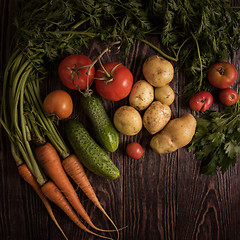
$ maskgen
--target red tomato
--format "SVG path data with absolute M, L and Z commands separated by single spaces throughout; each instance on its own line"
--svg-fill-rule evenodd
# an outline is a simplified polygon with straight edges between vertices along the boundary
M 132 142 L 128 144 L 126 150 L 126 154 L 130 157 L 134 159 L 140 159 L 144 152 L 144 151 L 142 147 L 139 143 L 135 142 Z
M 118 101 L 128 96 L 131 90 L 133 83 L 133 76 L 129 69 L 127 68 L 123 65 L 119 63 L 115 62 L 110 62 L 103 65 L 104 69 L 106 70 L 107 74 L 104 72 L 102 67 L 99 68 L 96 73 L 95 78 L 95 84 L 97 92 L 104 98 L 113 101 Z
M 219 92 L 219 99 L 221 103 L 227 106 L 230 106 L 234 104 L 238 101 L 239 97 L 238 93 L 233 89 L 229 88 L 225 89 L 224 89 Z
M 213 102 L 213 98 L 212 94 L 206 91 L 201 91 L 190 98 L 189 103 L 190 108 L 195 111 L 204 111 L 208 110 L 211 106 Z
M 211 84 L 217 88 L 223 89 L 228 88 L 236 81 L 237 77 L 237 71 L 235 67 L 231 64 L 227 62 L 219 62 L 214 64 L 209 68 L 208 73 L 208 79 L 210 83 Z
M 73 108 L 73 104 L 71 96 L 66 92 L 62 90 L 55 90 L 51 92 L 50 92 L 45 98 L 43 102 L 43 107 L 46 113 L 49 114 L 54 114 L 58 116 L 60 120 L 61 119 L 64 119 L 68 117 L 72 114 Z
M 63 59 L 59 65 L 58 72 L 61 82 L 67 87 L 74 90 L 82 90 L 87 88 L 87 72 L 92 62 L 89 57 L 88 57 L 84 55 L 80 55 L 74 54 L 76 55 L 70 55 Z M 88 74 L 89 77 L 88 82 L 88 87 L 93 82 L 95 73 L 95 70 L 94 65 L 90 70 Z

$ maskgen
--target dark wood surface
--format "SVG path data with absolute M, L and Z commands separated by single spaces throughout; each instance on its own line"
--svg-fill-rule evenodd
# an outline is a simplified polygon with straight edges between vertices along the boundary
M 221 239 L 230 240 L 240 240 L 240 166 L 239 161 L 234 168 L 230 168 L 224 175 L 219 174 L 207 177 L 200 174 L 199 169 L 200 163 L 195 160 L 194 155 L 183 148 L 173 153 L 161 156 L 154 153 L 149 147 L 150 136 L 144 129 L 136 136 L 131 137 L 120 135 L 120 147 L 115 153 L 109 154 L 119 169 L 121 174 L 119 179 L 112 181 L 100 178 L 87 171 L 88 176 L 101 202 L 106 210 L 119 227 L 129 226 L 120 232 L 120 239 L 129 240 L 165 240 L 169 239 L 188 240 L 192 239 L 211 240 Z M 3 129 L 1 133 L 0 158 L 0 240 L 49 240 L 64 239 L 50 218 L 41 201 L 30 186 L 19 177 L 15 164 L 10 152 L 10 146 L 8 138 Z M 9 56 L 9 50 L 12 33 L 12 25 L 15 0 L 0 0 L 0 12 L 1 40 L 0 44 L 1 58 L 0 62 L 1 68 L 1 76 Z M 142 43 L 137 42 L 130 48 L 128 58 L 123 62 L 120 54 L 109 53 L 104 56 L 103 61 L 119 61 L 126 65 L 133 73 L 135 81 L 143 78 L 141 67 L 146 57 L 156 53 Z M 68 237 L 73 240 L 87 239 L 92 240 L 97 238 L 78 229 L 58 208 L 53 205 L 53 209 L 57 219 Z M 96 225 L 103 228 L 111 228 L 111 225 L 83 194 L 80 190 L 75 188 L 84 206 Z M 145 155 L 139 160 L 132 160 L 125 155 L 126 144 L 131 141 L 138 141 L 145 147 Z M 190 111 L 181 98 L 177 97 L 171 106 L 173 118 Z M 73 117 L 79 116 L 79 121 L 84 121 L 85 117 L 81 113 L 78 93 L 71 92 L 74 103 L 74 112 Z M 184 76 L 177 72 L 171 84 L 175 92 L 180 92 L 184 83 Z M 111 118 L 117 107 L 128 103 L 127 99 L 115 103 L 103 101 L 107 111 Z M 43 90 L 43 95 L 53 89 L 64 88 L 57 79 L 44 85 Z M 92 59 L 105 47 L 94 43 L 88 53 Z M 233 62 L 240 76 L 240 51 L 234 57 Z M 117 234 L 105 234 L 114 238 Z M 157 44 L 156 39 L 149 39 Z

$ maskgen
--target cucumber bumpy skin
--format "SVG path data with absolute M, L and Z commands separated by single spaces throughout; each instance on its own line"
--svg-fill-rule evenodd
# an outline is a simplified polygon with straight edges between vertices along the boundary
M 116 151 L 119 145 L 119 135 L 117 131 L 110 120 L 103 106 L 100 98 L 94 94 L 91 94 L 91 96 L 85 97 L 86 96 L 81 96 L 81 104 L 92 125 L 94 132 L 94 138 L 95 136 L 97 142 L 107 151 L 112 152 Z
M 68 140 L 74 150 L 76 155 L 85 167 L 97 175 L 101 177 L 114 180 L 119 177 L 119 171 L 105 151 L 95 142 L 81 123 L 75 120 L 69 120 L 65 125 L 65 132 Z

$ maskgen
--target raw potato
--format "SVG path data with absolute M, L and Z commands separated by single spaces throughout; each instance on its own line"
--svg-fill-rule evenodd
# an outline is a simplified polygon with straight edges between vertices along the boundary
M 134 108 L 130 106 L 121 106 L 121 107 L 117 109 L 114 115 L 113 121 L 116 128 L 119 132 L 126 135 L 131 135 L 129 136 L 135 135 L 140 132 L 140 131 L 142 128 L 142 120 L 141 116 L 138 111 Z
M 154 99 L 154 90 L 153 86 L 148 83 L 147 81 L 143 80 L 139 80 L 134 84 L 130 94 L 129 97 L 129 104 L 133 107 L 140 111 L 144 110 L 151 104 Z
M 174 74 L 174 69 L 172 64 L 167 60 L 157 55 L 153 55 L 153 56 L 148 57 L 144 63 L 142 68 L 143 74 L 146 79 L 152 86 L 156 87 L 160 87 L 165 85 L 172 81 Z
M 175 98 L 175 94 L 172 88 L 168 85 L 163 85 L 165 86 L 155 88 L 155 99 L 159 101 L 164 104 L 168 105 L 168 106 L 172 104 Z
M 193 115 L 189 113 L 186 114 L 182 116 L 182 117 L 171 120 L 161 132 L 152 137 L 150 144 L 151 148 L 157 153 L 161 154 L 173 152 L 180 148 L 181 148 L 187 145 L 192 139 L 195 133 L 196 129 L 196 121 Z
M 162 130 L 169 121 L 171 117 L 171 111 L 170 107 L 158 101 L 154 101 L 145 112 L 143 116 L 143 124 L 144 126 L 150 134 L 154 134 Z

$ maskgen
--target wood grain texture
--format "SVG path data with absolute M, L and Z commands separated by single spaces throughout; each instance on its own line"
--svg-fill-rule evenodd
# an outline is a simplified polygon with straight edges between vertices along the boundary
M 109 154 L 119 169 L 121 174 L 119 179 L 112 181 L 100 178 L 87 171 L 88 176 L 103 206 L 119 227 L 128 226 L 120 232 L 120 239 L 129 240 L 222 240 L 240 240 L 239 232 L 240 226 L 240 166 L 239 161 L 234 168 L 230 168 L 224 175 L 219 174 L 207 177 L 199 174 L 200 163 L 195 160 L 194 155 L 184 148 L 173 153 L 161 156 L 154 153 L 149 147 L 150 136 L 144 128 L 137 136 L 125 136 L 120 134 L 120 146 L 115 153 Z M 48 215 L 41 201 L 30 186 L 20 178 L 11 155 L 9 140 L 4 131 L 2 131 L 0 145 L 0 240 L 60 240 L 64 239 Z M 15 0 L 0 0 L 1 22 L 0 50 L 1 54 L 1 76 L 8 60 L 11 38 L 14 30 L 12 26 Z M 141 67 L 146 57 L 156 53 L 141 42 L 136 42 L 129 50 L 128 56 L 123 63 L 133 72 L 135 82 L 143 78 Z M 92 240 L 99 239 L 78 229 L 59 208 L 52 205 L 56 217 L 69 239 L 76 240 Z M 47 81 L 42 90 L 43 97 L 51 90 L 61 88 L 70 92 L 74 102 L 74 113 L 72 117 L 76 117 L 88 127 L 85 116 L 81 111 L 79 100 L 79 94 L 65 89 L 57 78 L 51 81 Z M 111 224 L 103 215 L 84 195 L 78 188 L 74 185 L 82 203 L 96 225 L 103 228 L 112 228 Z M 139 160 L 133 160 L 125 155 L 126 144 L 131 141 L 138 141 L 145 149 L 144 156 Z M 171 107 L 173 117 L 178 117 L 189 111 L 188 105 L 177 95 L 175 100 Z M 170 84 L 176 93 L 181 92 L 185 79 L 181 73 L 176 73 L 173 80 Z M 113 103 L 103 100 L 107 113 L 112 117 L 116 109 L 121 105 L 128 104 L 128 99 Z M 94 59 L 106 46 L 94 42 L 87 55 Z M 122 61 L 121 55 L 113 52 L 104 55 L 103 61 Z M 240 74 L 240 52 L 238 52 L 232 61 Z M 152 42 L 160 46 L 156 38 L 150 38 Z M 107 236 L 117 237 L 115 233 L 111 233 Z M 234 5 L 238 5 L 238 1 L 234 1 Z

